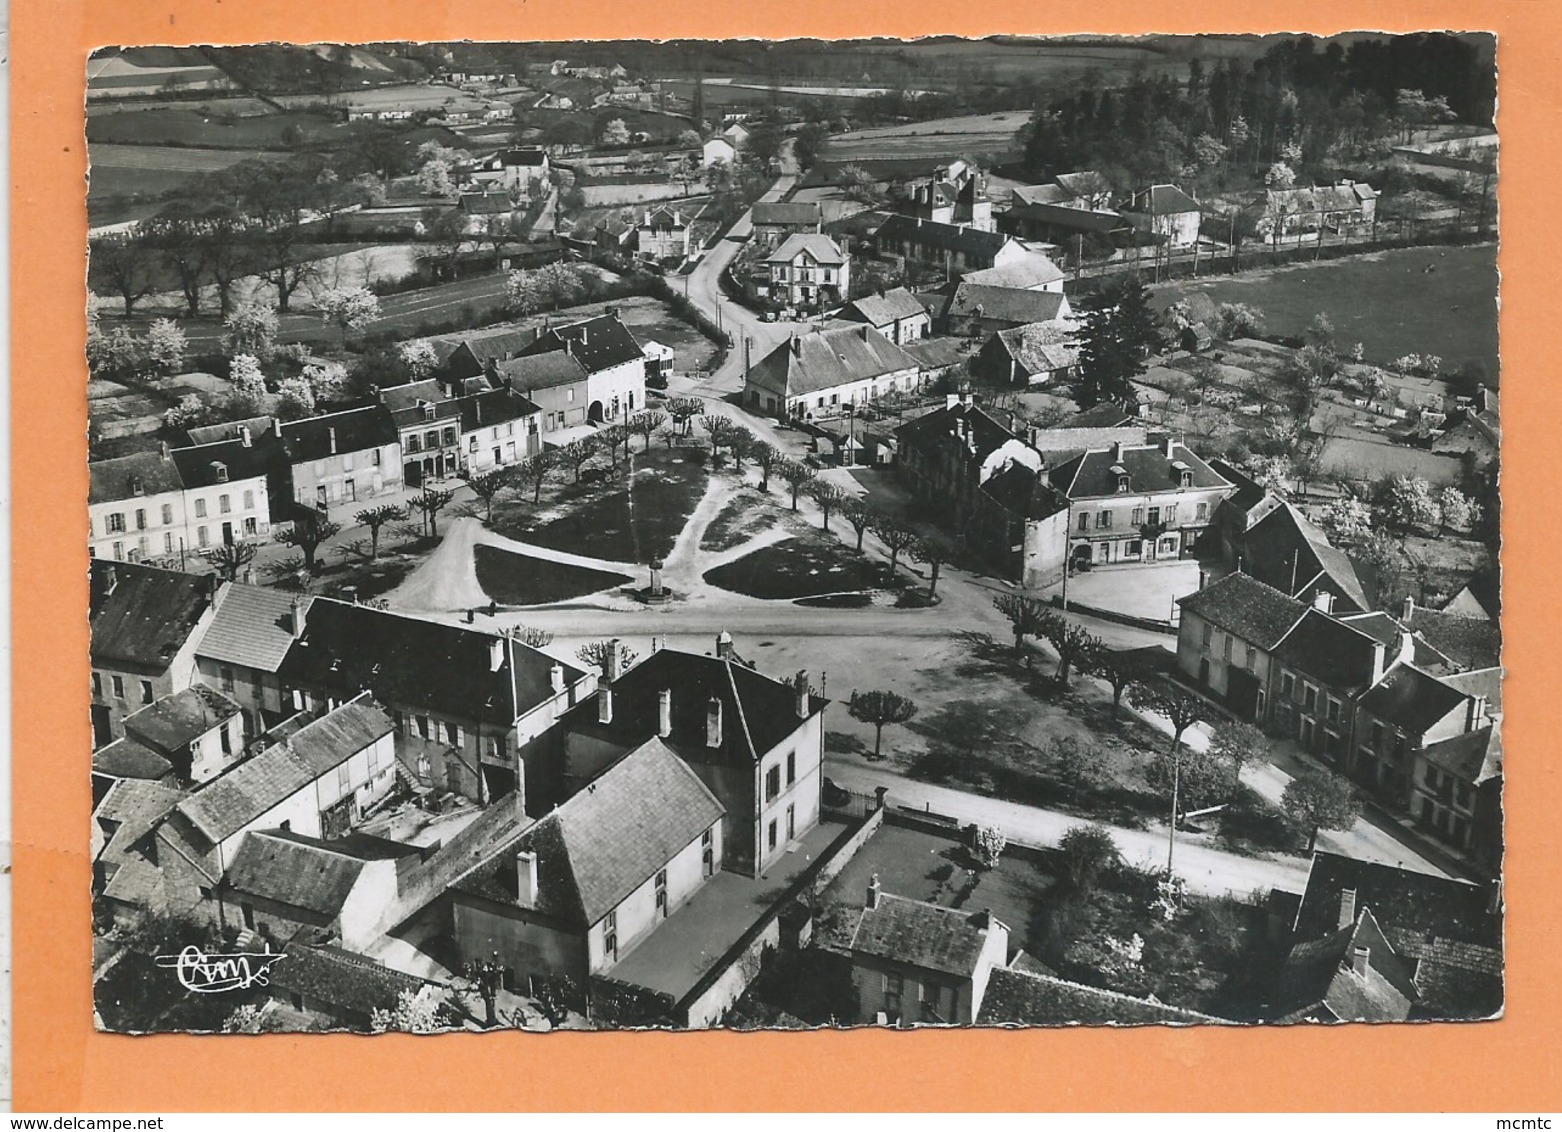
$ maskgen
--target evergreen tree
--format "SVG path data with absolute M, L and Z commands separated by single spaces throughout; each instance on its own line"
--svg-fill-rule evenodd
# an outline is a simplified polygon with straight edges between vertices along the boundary
M 1148 290 L 1137 274 L 1123 278 L 1083 301 L 1084 321 L 1078 336 L 1080 374 L 1073 396 L 1083 410 L 1105 402 L 1133 402 L 1136 398 L 1132 380 L 1146 371 L 1147 353 L 1162 346 L 1161 329 L 1150 306 Z

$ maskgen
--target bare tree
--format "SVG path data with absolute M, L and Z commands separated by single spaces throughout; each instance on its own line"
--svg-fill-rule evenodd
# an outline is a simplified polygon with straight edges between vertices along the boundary
M 552 643 L 555 635 L 549 631 L 529 626 L 515 625 L 505 630 L 506 635 L 519 642 L 534 648 L 542 648 Z
M 694 397 L 670 398 L 665 404 L 666 411 L 676 425 L 680 435 L 688 435 L 690 424 L 693 418 L 704 415 L 705 407 L 702 399 Z
M 930 572 L 930 581 L 928 596 L 930 601 L 935 598 L 942 567 L 949 560 L 953 548 L 947 540 L 940 535 L 935 534 L 920 539 L 913 551 L 915 557 L 928 565 Z
M 1059 663 L 1056 675 L 1057 684 L 1067 688 L 1071 669 L 1077 664 L 1082 668 L 1088 667 L 1092 654 L 1104 647 L 1101 641 L 1079 625 L 1054 612 L 1050 612 L 1042 633 L 1059 654 Z
M 437 539 L 437 514 L 453 501 L 455 494 L 451 491 L 426 488 L 418 495 L 413 497 L 409 502 L 412 508 L 421 514 L 429 537 Z
M 532 488 L 534 507 L 540 503 L 540 493 L 547 480 L 560 465 L 554 449 L 545 449 L 514 466 L 514 473 L 520 482 L 527 484 Z
M 651 446 L 651 438 L 667 419 L 666 414 L 658 411 L 648 410 L 637 413 L 629 419 L 628 424 L 631 429 L 641 435 L 647 451 Z
M 597 441 L 607 452 L 612 469 L 616 472 L 618 461 L 618 448 L 623 445 L 625 460 L 628 460 L 628 449 L 633 433 L 627 425 L 617 424 L 600 429 L 596 434 Z
M 1121 701 L 1124 694 L 1133 683 L 1146 679 L 1149 675 L 1146 663 L 1135 652 L 1102 647 L 1094 650 L 1081 659 L 1079 666 L 1081 671 L 1106 681 L 1113 690 L 1112 714 L 1114 718 L 1119 714 Z
M 574 475 L 574 482 L 579 483 L 584 465 L 597 454 L 598 446 L 594 436 L 576 439 L 556 450 L 561 461 L 572 468 Z
M 378 555 L 378 545 L 381 528 L 390 523 L 405 519 L 408 515 L 405 509 L 395 505 L 383 504 L 378 506 L 365 509 L 356 514 L 355 519 L 359 524 L 368 528 L 370 532 L 370 560 L 376 560 Z
M 616 640 L 599 640 L 582 645 L 577 651 L 577 655 L 582 662 L 595 667 L 605 676 L 609 659 L 617 649 L 619 670 L 627 670 L 637 660 L 637 654 Z
M 245 567 L 256 558 L 257 548 L 253 542 L 235 541 L 206 550 L 202 556 L 226 582 L 235 582 Z
M 767 442 L 760 441 L 755 444 L 752 454 L 753 458 L 761 473 L 760 491 L 768 493 L 770 473 L 786 457 L 776 448 Z
M 1045 627 L 1047 618 L 1052 612 L 1037 599 L 1016 594 L 1000 594 L 993 599 L 993 607 L 1010 622 L 1014 637 L 1014 652 L 1019 653 L 1024 649 L 1024 638 L 1029 635 L 1039 635 Z
M 477 498 L 484 503 L 485 523 L 493 523 L 493 502 L 500 492 L 510 486 L 510 477 L 506 469 L 499 469 L 468 477 L 467 483 Z
M 841 502 L 839 509 L 841 515 L 852 527 L 856 535 L 856 553 L 863 554 L 863 539 L 866 531 L 871 528 L 875 520 L 876 512 L 865 500 L 859 497 L 849 497 Z
M 808 486 L 808 494 L 822 510 L 822 529 L 828 530 L 831 511 L 843 501 L 845 494 L 839 486 L 827 480 L 815 478 Z
M 802 462 L 784 459 L 777 468 L 778 473 L 791 487 L 791 510 L 796 511 L 799 493 L 816 478 L 814 471 Z
M 918 710 L 916 703 L 892 691 L 875 690 L 861 693 L 853 693 L 848 705 L 849 715 L 861 722 L 872 724 L 875 728 L 875 743 L 872 758 L 876 760 L 881 758 L 882 729 L 887 724 L 903 724 L 914 718 Z
M 315 555 L 319 546 L 340 531 L 340 525 L 319 514 L 302 514 L 277 536 L 278 541 L 298 547 L 303 555 L 305 571 L 310 574 L 315 573 Z
M 1186 730 L 1205 718 L 1208 709 L 1204 701 L 1193 694 L 1163 680 L 1141 682 L 1132 686 L 1129 693 L 1130 701 L 1135 707 L 1161 715 L 1171 723 L 1173 730 L 1171 751 L 1176 751 Z
M 901 554 L 910 548 L 914 547 L 919 537 L 916 531 L 904 525 L 897 519 L 887 516 L 880 516 L 873 525 L 872 530 L 879 539 L 891 552 L 889 568 L 893 577 Z

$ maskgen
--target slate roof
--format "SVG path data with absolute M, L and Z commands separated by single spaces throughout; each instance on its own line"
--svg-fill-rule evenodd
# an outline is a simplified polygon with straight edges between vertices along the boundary
M 144 908 L 155 900 L 162 887 L 163 877 L 156 864 L 137 846 L 182 797 L 178 788 L 138 779 L 115 782 L 94 810 L 91 843 L 94 862 L 101 865 L 104 880 L 103 895 L 109 899 Z
M 212 578 L 132 563 L 93 559 L 90 564 L 90 595 L 91 657 L 94 667 L 125 670 L 151 675 L 165 671 L 175 654 L 186 644 L 209 605 Z M 112 592 L 107 591 L 110 575 L 116 580 Z
M 1298 623 L 1273 651 L 1276 658 L 1288 667 L 1304 672 L 1334 691 L 1347 695 L 1353 695 L 1366 689 L 1372 683 L 1377 641 L 1373 637 L 1313 608 L 1309 608 Z
M 974 976 L 987 936 L 988 912 L 973 913 L 885 893 L 879 896 L 877 908 L 862 908 L 850 945 L 853 956 L 860 954 L 966 978 Z
M 962 280 L 956 287 L 943 313 L 944 318 L 976 318 L 1020 324 L 1047 322 L 1063 317 L 1068 306 L 1066 297 L 1059 293 L 975 284 Z
M 1325 536 L 1291 504 L 1283 501 L 1250 529 L 1243 540 L 1240 565 L 1244 571 L 1277 588 L 1301 597 L 1321 587 L 1336 595 L 1336 612 L 1365 611 L 1370 605 L 1351 561 L 1345 553 L 1329 544 Z
M 560 727 L 568 733 L 588 735 L 630 747 L 658 731 L 660 694 L 664 689 L 671 692 L 671 734 L 662 741 L 687 761 L 751 766 L 801 726 L 793 687 L 744 665 L 717 657 L 664 648 L 655 651 L 622 674 L 613 685 L 613 723 L 605 725 L 598 723 L 598 691 L 562 717 Z M 707 746 L 706 713 L 712 697 L 722 704 L 722 745 L 714 751 Z M 822 711 L 829 701 L 810 694 L 808 705 L 809 716 Z
M 528 646 L 490 632 L 318 597 L 309 605 L 303 636 L 291 646 L 277 673 L 287 683 L 353 695 L 368 689 L 378 701 L 398 708 L 427 709 L 442 716 L 504 726 L 552 697 L 550 670 L 560 662 L 567 685 L 581 678 L 583 671 Z M 490 641 L 504 642 L 504 660 L 497 672 L 490 665 Z
M 1120 404 L 1105 402 L 1061 421 L 1057 427 L 1070 428 L 1120 427 L 1135 424 L 1138 420 L 1137 415 Z
M 1223 459 L 1215 457 L 1206 461 L 1216 473 L 1235 485 L 1235 490 L 1224 498 L 1221 505 L 1241 517 L 1244 531 L 1279 505 L 1282 500 L 1239 468 Z
M 277 671 L 293 641 L 291 625 L 293 600 L 300 600 L 306 612 L 313 599 L 262 586 L 233 582 L 221 592 L 212 621 L 196 646 L 196 656 L 270 673 Z
M 643 213 L 637 227 L 647 229 L 676 230 L 688 227 L 688 223 L 677 210 L 671 209 L 665 206 L 661 206 Z
M 174 449 L 171 454 L 184 486 L 188 490 L 265 477 L 269 470 L 269 450 L 266 446 L 246 445 L 240 440 L 228 440 L 204 445 Z M 226 480 L 219 478 L 219 470 L 225 470 Z
M 514 358 L 496 363 L 500 377 L 510 382 L 513 388 L 523 391 L 533 391 L 559 387 L 585 381 L 588 376 L 583 365 L 570 351 L 560 349 L 552 352 Z
M 1028 290 L 1066 278 L 1065 273 L 1049 258 L 1038 251 L 1001 266 L 966 272 L 961 278 L 963 282 L 975 285 Z
M 1501 915 L 1490 910 L 1491 894 L 1488 889 L 1462 881 L 1317 850 L 1313 856 L 1306 885 L 1293 927 L 1297 940 L 1316 939 L 1337 930 L 1342 895 L 1347 889 L 1356 892 L 1356 907 L 1370 907 L 1378 924 L 1398 953 L 1409 959 L 1420 959 L 1439 938 L 1500 949 L 1502 945 Z
M 1273 650 L 1309 609 L 1307 605 L 1241 572 L 1228 575 L 1179 600 L 1182 609 L 1262 650 Z
M 840 314 L 842 318 L 861 321 L 878 328 L 890 326 L 898 319 L 902 320 L 920 317 L 926 314 L 925 308 L 910 291 L 901 286 L 884 292 L 866 295 L 847 305 Z
M 1155 216 L 1176 214 L 1200 211 L 1202 205 L 1175 185 L 1161 184 L 1134 194 L 1130 208 L 1135 211 Z
M 840 328 L 802 335 L 780 344 L 753 366 L 748 379 L 751 383 L 785 396 L 799 396 L 885 375 L 918 368 L 917 360 L 881 335 L 864 326 Z
M 1397 656 L 1407 630 L 1398 620 L 1381 611 L 1338 614 L 1339 618 L 1351 627 L 1367 633 L 1385 644 L 1388 656 Z M 1435 677 L 1455 670 L 1449 659 L 1424 639 L 1411 634 L 1411 651 L 1409 661 Z
M 1368 907 L 1362 909 L 1355 922 L 1322 938 L 1295 944 L 1283 966 L 1277 990 L 1276 1004 L 1289 1021 L 1303 1015 L 1343 1021 L 1404 1021 L 1417 997 L 1409 966 L 1395 954 Z M 1354 969 L 1355 948 L 1369 948 L 1367 973 L 1359 976 Z
M 438 402 L 445 399 L 444 391 L 439 382 L 432 378 L 379 389 L 379 401 L 394 413 L 411 408 L 415 408 L 420 402 Z
M 190 446 L 202 445 L 219 441 L 241 438 L 243 428 L 250 429 L 252 443 L 261 443 L 272 438 L 279 423 L 276 418 L 269 416 L 259 416 L 227 422 L 190 428 L 184 432 Z
M 1421 998 L 1411 1018 L 1454 1019 L 1483 1019 L 1501 1014 L 1504 1000 L 1503 963 L 1500 951 L 1475 945 L 1436 940 L 1415 966 L 1415 983 Z
M 511 212 L 516 209 L 507 192 L 485 193 L 464 193 L 460 195 L 459 205 L 462 212 L 469 215 L 497 215 Z
M 236 892 L 267 899 L 329 917 L 338 916 L 368 861 L 419 854 L 418 848 L 362 835 L 327 841 L 278 830 L 248 832 L 224 875 L 225 885 Z
M 1057 184 L 1044 184 L 1042 185 L 1028 185 L 1015 187 L 1012 192 L 1012 200 L 1018 205 L 1056 204 L 1066 200 L 1075 199 L 1077 195 L 1069 192 L 1062 186 Z
M 1040 520 L 1054 515 L 1068 507 L 1067 498 L 1040 478 L 1035 469 L 1015 461 L 992 475 L 981 485 L 982 492 L 1012 515 L 1025 520 Z
M 521 167 L 541 166 L 547 163 L 547 153 L 540 147 L 523 147 L 502 151 L 499 156 L 502 164 L 506 166 Z
M 1382 680 L 1363 694 L 1360 700 L 1360 707 L 1380 719 L 1413 735 L 1423 732 L 1454 711 L 1463 711 L 1466 699 L 1463 694 L 1434 677 L 1409 664 L 1398 664 L 1391 669 Z
M 1010 430 L 980 407 L 973 405 L 959 405 L 934 411 L 895 429 L 896 438 L 901 444 L 913 447 L 927 447 L 955 434 L 956 422 L 963 417 L 967 430 L 967 437 L 974 440 L 974 450 L 969 451 L 969 459 L 979 461 L 1009 441 L 1018 439 Z
M 390 411 L 381 403 L 360 408 L 308 418 L 283 424 L 280 428 L 281 441 L 290 463 L 297 464 L 326 458 L 334 454 L 356 452 L 397 443 L 398 432 Z
M 894 213 L 874 234 L 880 245 L 904 242 L 964 255 L 971 261 L 991 261 L 1013 238 L 1003 234 L 949 224 L 930 221 Z
M 768 264 L 791 264 L 793 260 L 805 254 L 821 264 L 832 265 L 844 264 L 847 258 L 833 239 L 820 233 L 810 232 L 792 233 L 763 261 Z
M 1015 205 L 1000 216 L 1033 221 L 1055 227 L 1106 234 L 1128 228 L 1126 221 L 1116 212 L 1091 210 L 1063 205 L 1057 203 L 1023 202 Z
M 568 349 L 588 373 L 594 374 L 629 362 L 643 359 L 643 353 L 638 342 L 616 313 L 605 314 L 565 325 L 555 325 L 544 330 L 524 352 L 529 355 Z
M 1473 617 L 1482 614 L 1492 620 L 1498 620 L 1501 612 L 1500 575 L 1496 566 L 1486 568 L 1471 576 L 1464 586 L 1447 604 L 1444 611 L 1457 616 Z
M 241 714 L 241 706 L 219 692 L 199 683 L 188 688 L 161 698 L 129 715 L 123 721 L 126 729 L 142 742 L 162 751 L 172 752 L 180 750 L 201 736 Z
M 997 344 L 995 348 L 1014 360 L 1023 376 L 1029 377 L 1038 374 L 1049 373 L 1069 368 L 1077 364 L 1078 348 L 1061 342 L 1047 340 L 1050 336 L 1045 332 L 1046 328 L 1034 325 L 1023 325 L 999 332 L 995 337 Z
M 529 851 L 536 853 L 538 886 L 535 913 L 579 929 L 589 928 L 721 819 L 725 810 L 692 770 L 657 738 L 640 745 L 578 793 L 518 835 L 452 884 L 454 890 L 514 906 L 517 900 L 516 852 Z
M 959 340 L 948 338 L 926 338 L 903 344 L 902 349 L 917 361 L 920 369 L 927 370 L 948 367 L 959 364 L 966 356 Z
M 392 730 L 392 722 L 377 705 L 357 699 L 304 726 L 282 742 L 272 746 L 235 765 L 203 785 L 179 805 L 180 811 L 213 845 L 234 834 Z
M 370 1015 L 376 1009 L 393 1009 L 404 991 L 419 991 L 430 984 L 368 959 L 333 947 L 312 947 L 290 942 L 282 949 L 285 959 L 269 969 L 270 986 L 281 992 L 295 993 L 355 1015 Z
M 1090 195 L 1107 190 L 1109 183 L 1104 174 L 1091 170 L 1084 170 L 1054 175 L 1053 179 L 1058 185 L 1076 196 Z
M 770 202 L 760 201 L 752 206 L 752 221 L 755 226 L 816 226 L 821 222 L 822 214 L 821 206 L 816 202 Z
M 181 491 L 184 485 L 172 456 L 165 458 L 158 451 L 137 453 L 112 459 L 89 462 L 89 504 L 132 500 L 139 497 Z
M 1503 684 L 1503 670 L 1495 665 L 1441 676 L 1441 682 L 1467 695 L 1484 697 L 1487 703 L 1489 715 L 1500 715 L 1502 710 Z
M 1071 982 L 1050 974 L 1012 966 L 991 972 L 976 1024 L 996 1026 L 1131 1025 L 1166 1024 L 1225 1024 L 1223 1019 L 1147 999 Z
M 1477 786 L 1502 774 L 1502 748 L 1500 724 L 1490 724 L 1480 729 L 1427 745 L 1421 755 L 1430 763 L 1460 780 Z
M 506 388 L 478 393 L 460 398 L 462 433 L 474 432 L 479 429 L 525 418 L 541 412 L 540 408 L 532 401 L 511 389 Z
M 529 331 L 508 327 L 468 332 L 455 341 L 447 341 L 450 355 L 463 350 L 472 357 L 480 370 L 489 360 L 499 360 L 514 356 L 531 344 L 536 336 Z M 436 350 L 440 349 L 441 343 L 435 340 Z M 449 355 L 443 360 L 448 363 Z
M 1170 458 L 1162 445 L 1125 446 L 1120 459 L 1109 449 L 1092 450 L 1077 458 L 1059 464 L 1053 471 L 1053 481 L 1074 500 L 1105 498 L 1117 495 L 1117 475 L 1112 469 L 1119 465 L 1128 469 L 1130 492 L 1175 491 L 1179 486 L 1179 478 L 1173 466 L 1174 462 L 1182 462 L 1192 474 L 1191 488 L 1221 488 L 1228 483 L 1185 445 L 1176 443 Z
M 166 758 L 129 736 L 124 736 L 94 751 L 92 761 L 92 774 L 111 778 L 152 781 L 173 780 L 172 766 Z
M 1303 213 L 1357 211 L 1365 201 L 1376 199 L 1380 195 L 1366 182 L 1354 182 L 1343 185 L 1330 185 L 1266 190 L 1265 203 L 1266 210 L 1288 213 Z

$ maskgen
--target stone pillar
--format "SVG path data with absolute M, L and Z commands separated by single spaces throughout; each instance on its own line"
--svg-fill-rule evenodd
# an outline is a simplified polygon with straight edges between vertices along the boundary
M 654 559 L 649 563 L 650 575 L 650 596 L 660 598 L 663 594 L 661 575 L 663 564 L 660 559 Z

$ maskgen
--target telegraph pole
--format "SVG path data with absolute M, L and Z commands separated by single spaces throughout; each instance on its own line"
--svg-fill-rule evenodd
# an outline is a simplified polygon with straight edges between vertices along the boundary
M 1174 765 L 1174 771 L 1171 820 L 1169 833 L 1167 874 L 1169 880 L 1173 873 L 1175 842 L 1180 784 L 1180 744 L 1179 749 L 1173 751 Z

